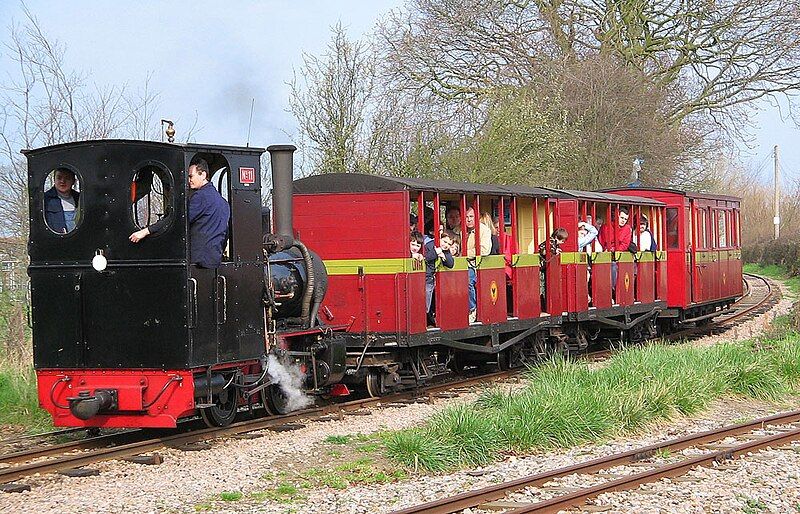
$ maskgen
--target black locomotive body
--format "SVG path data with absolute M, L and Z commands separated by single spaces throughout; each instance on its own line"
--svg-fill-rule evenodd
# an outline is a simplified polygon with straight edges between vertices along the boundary
M 201 412 L 210 424 L 227 424 L 242 402 L 271 404 L 280 410 L 284 396 L 267 369 L 268 353 L 275 353 L 274 365 L 296 363 L 304 388 L 316 383 L 315 392 L 322 393 L 332 370 L 343 370 L 343 354 L 336 363 L 324 361 L 334 354 L 320 338 L 321 331 L 309 321 L 323 294 L 326 281 L 324 266 L 299 241 L 262 232 L 260 157 L 265 149 L 117 140 L 101 140 L 59 145 L 25 152 L 29 166 L 30 224 L 29 252 L 35 365 L 39 379 L 40 402 L 53 416 L 56 425 L 85 426 L 175 426 L 178 419 Z M 210 164 L 212 183 L 229 203 L 231 212 L 226 249 L 220 267 L 208 270 L 190 263 L 190 233 L 186 210 L 190 194 L 186 174 L 192 159 L 203 158 Z M 79 192 L 73 231 L 58 233 L 48 225 L 44 197 L 58 169 L 72 172 Z M 292 183 L 292 147 L 271 147 L 273 162 L 283 167 L 275 183 Z M 128 239 L 131 233 L 165 218 L 167 228 L 135 244 Z M 329 370 L 317 378 L 309 363 L 318 361 L 317 368 Z M 292 204 L 290 199 L 276 202 L 276 207 Z M 316 278 L 316 289 L 308 288 L 311 277 Z

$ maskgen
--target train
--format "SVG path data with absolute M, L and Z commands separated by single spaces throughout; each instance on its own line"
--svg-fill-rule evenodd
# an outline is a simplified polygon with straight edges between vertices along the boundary
M 199 416 L 210 426 L 226 426 L 245 410 L 254 415 L 283 414 L 312 402 L 330 402 L 353 395 L 380 396 L 474 367 L 509 368 L 534 364 L 554 353 L 578 352 L 605 341 L 639 342 L 693 324 L 701 324 L 728 310 L 742 294 L 739 198 L 671 189 L 636 187 L 594 192 L 358 174 L 322 174 L 293 180 L 293 145 L 278 145 L 262 148 L 110 139 L 76 142 L 27 150 L 30 235 L 28 243 L 34 362 L 40 406 L 51 414 L 55 426 L 175 428 L 181 421 Z M 502 255 L 456 256 L 452 268 L 440 267 L 435 272 L 435 320 L 427 314 L 424 264 L 409 255 L 409 231 L 414 227 L 438 242 L 448 210 L 458 210 L 462 221 L 455 231 L 465 234 L 468 209 L 496 218 Z M 212 183 L 231 207 L 228 237 L 220 266 L 211 270 L 191 263 L 187 176 L 189 164 L 200 157 L 209 163 Z M 625 210 L 633 223 L 646 218 L 655 243 L 648 251 L 579 251 L 575 230 L 579 222 L 612 224 L 614 239 L 620 229 L 615 216 Z M 78 190 L 72 230 L 55 230 L 48 221 L 48 193 L 58 172 L 70 171 Z M 269 151 L 272 173 L 272 209 L 263 206 L 261 159 Z M 166 228 L 134 245 L 130 233 L 159 222 Z M 561 226 L 571 235 L 556 251 L 545 242 Z M 475 312 L 472 320 L 466 287 L 475 273 Z

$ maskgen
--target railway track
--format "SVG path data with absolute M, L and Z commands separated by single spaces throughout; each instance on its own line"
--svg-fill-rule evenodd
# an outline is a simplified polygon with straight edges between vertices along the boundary
M 708 466 L 769 447 L 778 447 L 800 439 L 800 411 L 793 411 L 695 434 L 564 467 L 475 490 L 397 511 L 393 514 L 444 514 L 458 512 L 466 508 L 518 514 L 527 513 L 552 513 L 578 506 L 603 493 L 633 489 L 642 484 L 652 482 L 662 478 L 681 476 L 697 466 Z M 610 479 L 596 485 L 582 488 L 538 502 L 521 501 L 513 495 L 529 488 L 538 488 L 552 481 L 570 475 L 589 475 Z M 647 462 L 661 454 L 673 454 L 688 448 L 700 448 L 703 453 L 664 464 Z M 610 474 L 598 473 L 627 465 L 646 470 L 622 475 L 617 472 Z M 744 441 L 738 444 L 719 444 L 721 440 L 732 437 Z
M 377 398 L 369 398 L 311 408 L 284 415 L 260 418 L 236 422 L 226 427 L 202 428 L 187 425 L 179 431 L 162 431 L 154 436 L 153 431 L 135 430 L 101 436 L 7 454 L 0 456 L 0 484 L 8 484 L 30 475 L 56 472 L 78 468 L 106 460 L 120 459 L 148 453 L 164 447 L 179 447 L 218 438 L 232 436 L 266 429 L 281 430 L 294 428 L 299 422 L 359 413 L 365 409 L 383 406 L 398 406 L 419 401 L 430 401 L 439 393 L 473 387 L 484 383 L 508 379 L 519 372 L 511 370 L 442 383 Z
M 712 335 L 719 334 L 732 328 L 737 324 L 764 313 L 773 307 L 781 298 L 780 289 L 767 278 L 756 275 L 743 273 L 745 286 L 743 296 L 732 305 L 729 311 L 723 313 L 716 317 L 708 325 L 691 327 L 671 334 L 664 339 L 670 340 L 690 339 Z

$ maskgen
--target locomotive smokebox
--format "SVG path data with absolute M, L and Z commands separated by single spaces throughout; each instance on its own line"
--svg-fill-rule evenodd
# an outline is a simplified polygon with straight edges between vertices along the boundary
M 273 194 L 272 200 L 273 210 L 274 234 L 293 237 L 293 222 L 292 203 L 293 181 L 293 154 L 296 150 L 295 145 L 272 145 L 267 148 L 270 154 L 272 172 Z

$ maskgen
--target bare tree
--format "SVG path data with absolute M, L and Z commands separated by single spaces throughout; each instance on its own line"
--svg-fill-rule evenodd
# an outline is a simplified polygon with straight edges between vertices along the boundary
M 365 138 L 365 120 L 367 107 L 373 93 L 375 59 L 370 46 L 367 42 L 349 40 L 343 27 L 340 23 L 332 28 L 332 35 L 326 53 L 319 57 L 304 53 L 304 63 L 300 71 L 300 80 L 295 77 L 291 84 L 290 104 L 292 113 L 296 116 L 304 136 L 309 142 L 310 157 L 314 171 L 319 172 L 354 172 L 364 168 L 361 156 L 364 150 Z
M 461 98 L 476 102 L 498 85 L 523 85 L 545 79 L 539 71 L 543 60 L 568 61 L 598 54 L 611 56 L 644 72 L 658 87 L 668 86 L 673 93 L 665 116 L 673 125 L 697 113 L 709 115 L 722 126 L 733 118 L 740 122 L 750 103 L 765 96 L 783 94 L 792 99 L 800 90 L 800 25 L 797 21 L 800 10 L 797 0 L 706 0 L 630 2 L 611 0 L 466 0 L 411 0 L 406 10 L 394 12 L 379 31 L 387 51 L 388 71 L 396 77 L 395 83 L 445 98 Z
M 149 86 L 149 76 L 136 95 L 129 95 L 125 85 L 100 86 L 89 82 L 86 75 L 65 67 L 65 46 L 47 37 L 34 15 L 23 4 L 24 22 L 13 24 L 9 29 L 9 38 L 5 48 L 15 64 L 15 69 L 8 79 L 0 84 L 0 224 L 0 233 L 17 242 L 21 250 L 17 253 L 23 255 L 28 229 L 27 164 L 19 150 L 72 141 L 126 136 L 151 137 L 155 134 L 146 128 L 149 123 L 155 126 L 153 116 L 158 96 Z

